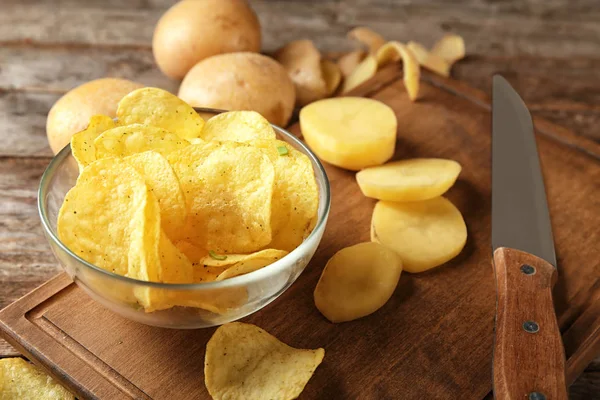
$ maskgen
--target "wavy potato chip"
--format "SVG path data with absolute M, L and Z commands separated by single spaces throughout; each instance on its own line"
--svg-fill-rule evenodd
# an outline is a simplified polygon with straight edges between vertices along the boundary
M 368 49 L 370 53 L 374 55 L 378 50 L 382 46 L 387 42 L 381 35 L 367 27 L 357 27 L 348 32 L 347 36 L 351 39 L 355 40 L 365 45 Z
M 208 145 L 193 145 L 169 155 L 168 159 L 178 177 L 185 196 L 188 213 L 184 239 L 201 248 L 219 253 L 242 253 L 255 251 L 267 245 L 271 240 L 271 205 L 274 182 L 274 168 L 272 162 L 260 149 L 240 143 L 232 142 L 224 142 Z
M 345 79 L 348 78 L 359 64 L 363 61 L 366 56 L 366 52 L 362 50 L 356 50 L 345 54 L 338 59 L 336 63 Z
M 440 57 L 445 60 L 449 63 L 452 64 L 461 59 L 465 57 L 465 45 L 464 40 L 461 36 L 454 34 L 447 34 L 439 40 L 432 48 L 431 53 L 435 55 Z
M 177 177 L 171 166 L 165 157 L 154 151 L 138 153 L 124 158 L 127 163 L 135 168 L 138 173 L 143 176 L 147 185 L 158 200 L 160 211 L 161 227 L 165 232 L 169 238 L 175 239 L 181 234 L 186 222 L 187 213 L 184 194 L 183 193 Z
M 407 47 L 412 51 L 419 63 L 419 64 L 432 71 L 442 76 L 448 77 L 450 74 L 450 70 L 451 64 L 439 56 L 433 53 L 428 51 L 424 46 L 416 42 L 411 41 L 407 43 Z
M 27 399 L 44 400 L 73 400 L 76 398 L 71 393 L 52 378 L 32 364 L 21 358 L 5 358 L 0 360 L 0 399 L 5 400 L 23 400 Z
M 388 42 L 377 51 L 376 58 L 378 66 L 382 66 L 390 62 L 395 62 L 402 58 L 404 71 L 403 80 L 409 97 L 413 102 L 417 99 L 419 90 L 420 70 L 419 63 L 411 50 L 401 43 L 394 41 Z
M 357 87 L 368 80 L 374 76 L 377 70 L 378 65 L 377 61 L 373 56 L 369 55 L 359 64 L 356 67 L 350 75 L 345 79 L 342 89 L 342 93 L 346 93 Z
M 204 126 L 204 120 L 196 112 L 192 107 L 178 97 L 164 90 L 150 87 L 146 87 L 132 91 L 119 102 L 116 114 L 120 125 L 142 124 L 147 125 L 156 126 L 172 132 L 185 139 L 199 138 Z
M 342 75 L 340 68 L 337 64 L 329 60 L 323 59 L 321 62 L 321 68 L 324 80 L 325 80 L 327 92 L 326 95 L 331 96 L 336 90 L 341 83 Z
M 311 161 L 307 156 L 301 153 L 285 142 L 280 140 L 272 141 L 253 141 L 251 144 L 264 150 L 273 163 L 275 170 L 275 179 L 272 204 L 271 224 L 273 232 L 273 240 L 268 247 L 291 251 L 299 245 L 310 233 L 314 227 L 316 220 L 319 198 L 318 190 Z
M 193 280 L 195 283 L 206 282 L 210 282 L 215 281 L 218 276 L 225 271 L 226 267 L 216 267 L 199 264 L 193 265 Z
M 185 254 L 188 259 L 194 264 L 200 263 L 203 258 L 208 255 L 208 251 L 193 244 L 186 240 L 179 240 L 174 243 L 175 245 L 181 252 Z
M 134 124 L 125 126 L 119 126 L 104 132 L 94 140 L 94 145 L 96 149 L 96 158 L 99 159 L 110 157 L 125 157 L 134 154 L 152 150 L 157 152 L 165 156 L 171 152 L 184 148 L 190 145 L 188 141 L 179 137 L 175 134 L 158 127 L 139 124 Z
M 324 358 L 324 350 L 321 348 L 314 350 L 295 349 L 285 344 L 257 326 L 238 322 L 234 322 L 223 325 L 217 329 L 207 344 L 204 369 L 205 383 L 209 393 L 214 400 L 251 400 L 255 399 L 286 400 L 296 399 L 300 394 Z
M 94 144 L 94 140 L 102 133 L 107 130 L 114 128 L 115 124 L 112 118 L 104 115 L 96 115 L 91 117 L 88 125 L 86 129 L 73 135 L 71 138 L 71 149 L 73 156 L 76 160 L 79 167 L 80 173 L 84 167 L 90 164 L 96 160 L 96 152 Z
M 75 186 L 67 193 L 58 215 L 57 226 L 58 235 L 62 242 L 77 255 L 100 268 L 125 276 L 129 269 L 129 254 L 132 234 L 145 219 L 148 207 L 153 208 L 152 200 L 158 205 L 155 197 L 151 195 L 142 176 L 126 162 L 120 159 L 112 158 L 99 160 L 91 164 L 82 171 Z
M 244 260 L 238 262 L 227 268 L 214 279 L 219 281 L 237 276 L 242 275 L 255 271 L 273 263 L 282 258 L 288 254 L 288 252 L 284 250 L 269 249 L 251 254 Z
M 206 124 L 201 138 L 207 141 L 226 141 L 245 142 L 258 139 L 275 139 L 275 132 L 269 122 L 257 112 L 253 111 L 232 111 L 219 114 L 209 119 Z

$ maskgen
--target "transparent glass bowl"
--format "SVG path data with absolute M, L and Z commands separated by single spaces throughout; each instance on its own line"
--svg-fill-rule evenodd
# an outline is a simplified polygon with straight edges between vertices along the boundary
M 38 196 L 38 208 L 44 231 L 54 255 L 76 284 L 95 300 L 114 312 L 128 319 L 149 325 L 172 328 L 199 328 L 219 325 L 236 320 L 255 312 L 276 299 L 295 281 L 305 268 L 314 254 L 322 238 L 330 208 L 330 187 L 324 168 L 314 154 L 292 134 L 273 125 L 278 137 L 309 157 L 312 163 L 319 190 L 318 220 L 314 229 L 301 245 L 280 260 L 259 270 L 223 281 L 192 284 L 169 284 L 142 281 L 114 274 L 89 263 L 76 255 L 61 242 L 57 233 L 57 215 L 67 191 L 75 185 L 79 170 L 68 146 L 55 156 L 42 176 Z M 151 291 L 156 295 L 187 300 L 186 303 L 202 304 L 202 308 L 177 306 L 166 310 L 147 312 L 137 304 L 135 294 L 141 291 Z M 196 109 L 202 116 L 216 115 L 220 110 Z

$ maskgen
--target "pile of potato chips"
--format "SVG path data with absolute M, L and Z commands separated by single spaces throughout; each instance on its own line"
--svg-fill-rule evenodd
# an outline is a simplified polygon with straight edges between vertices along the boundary
M 185 283 L 218 281 L 257 270 L 283 257 L 301 243 L 315 227 L 318 204 L 318 190 L 310 159 L 285 142 L 277 140 L 273 127 L 255 111 L 224 112 L 205 121 L 187 104 L 174 95 L 156 88 L 142 88 L 132 92 L 119 102 L 116 122 L 102 114 L 92 118 L 87 129 L 72 136 L 71 149 L 81 171 L 76 184 L 67 194 L 58 216 L 58 234 L 63 243 L 83 259 L 103 269 L 139 280 L 170 283 Z

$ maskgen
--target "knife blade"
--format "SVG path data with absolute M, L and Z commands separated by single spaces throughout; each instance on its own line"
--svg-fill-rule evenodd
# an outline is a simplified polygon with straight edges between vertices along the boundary
M 534 400 L 567 399 L 564 350 L 555 314 L 552 297 L 552 289 L 557 277 L 555 252 L 549 212 L 531 116 L 522 99 L 503 77 L 496 75 L 493 79 L 492 132 L 492 241 L 494 269 L 497 282 L 497 304 L 493 367 L 494 395 L 496 399 L 527 399 Z

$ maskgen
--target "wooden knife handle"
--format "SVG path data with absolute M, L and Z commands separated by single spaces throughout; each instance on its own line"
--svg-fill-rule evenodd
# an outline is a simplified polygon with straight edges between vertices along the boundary
M 552 299 L 552 289 L 557 277 L 556 268 L 544 260 L 525 252 L 508 248 L 498 248 L 494 253 L 493 258 L 497 283 L 497 305 L 493 367 L 494 398 L 500 400 L 568 400 L 566 383 L 565 354 Z

